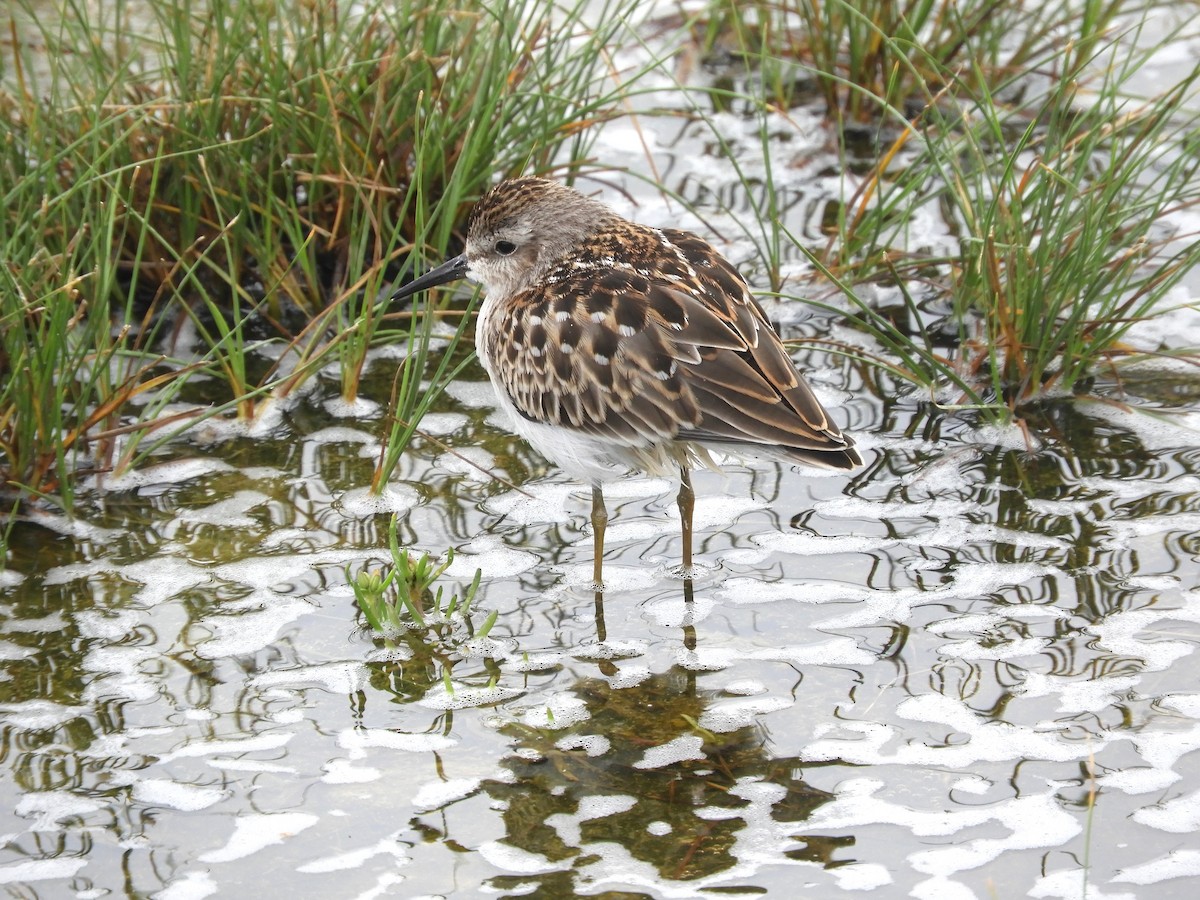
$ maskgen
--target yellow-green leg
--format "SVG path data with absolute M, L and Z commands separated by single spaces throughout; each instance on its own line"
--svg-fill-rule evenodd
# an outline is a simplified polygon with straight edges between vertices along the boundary
M 690 472 L 685 466 L 681 471 L 681 484 L 677 499 L 680 515 L 683 547 L 682 554 L 682 565 L 685 576 L 690 577 L 693 563 L 692 548 L 693 527 L 692 522 L 695 497 L 690 478 Z
M 608 520 L 608 516 L 600 484 L 595 484 L 592 489 L 592 499 L 593 497 L 591 520 L 593 529 L 594 551 L 594 560 L 593 571 L 595 591 L 603 591 L 603 585 L 602 570 L 605 532 Z

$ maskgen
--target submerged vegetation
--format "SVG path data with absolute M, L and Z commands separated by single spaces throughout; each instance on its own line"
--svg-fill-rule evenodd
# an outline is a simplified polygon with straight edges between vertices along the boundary
M 661 74 L 690 41 L 733 76 L 677 82 L 677 107 L 709 125 L 756 207 L 740 221 L 776 294 L 810 294 L 862 336 L 825 345 L 923 390 L 942 407 L 968 407 L 1001 421 L 1048 394 L 1080 391 L 1116 355 L 1131 324 L 1169 310 L 1171 291 L 1198 263 L 1200 243 L 1179 229 L 1180 214 L 1200 201 L 1200 126 L 1192 76 L 1136 96 L 1138 68 L 1161 46 L 1138 44 L 1142 5 L 1124 0 L 1063 5 L 944 0 L 714 3 L 655 32 L 666 45 L 636 69 L 620 69 L 611 54 L 639 34 L 632 0 L 597 9 L 528 0 L 266 4 L 212 0 L 198 8 L 149 1 L 149 19 L 130 22 L 125 4 L 66 4 L 60 16 L 39 15 L 27 0 L 9 22 L 10 47 L 0 57 L 0 197 L 0 473 L 10 505 L 44 497 L 71 511 L 81 474 L 120 475 L 205 417 L 222 416 L 262 431 L 317 371 L 337 371 L 342 401 L 354 404 L 371 348 L 390 341 L 406 348 L 393 384 L 371 488 L 382 491 L 434 397 L 465 364 L 453 348 L 469 329 L 469 312 L 390 310 L 380 298 L 425 256 L 452 246 L 472 201 L 497 174 L 548 172 L 564 178 L 605 161 L 587 159 L 599 124 L 630 112 L 648 70 Z M 820 109 L 838 159 L 843 191 L 823 235 L 798 234 L 782 212 L 776 174 L 788 163 L 777 133 L 803 103 Z M 759 121 L 762 167 L 743 171 L 712 108 Z M 818 277 L 800 288 L 781 264 L 800 248 Z M 934 216 L 945 226 L 941 242 L 913 237 L 913 221 Z M 864 284 L 882 285 L 895 303 L 867 303 Z

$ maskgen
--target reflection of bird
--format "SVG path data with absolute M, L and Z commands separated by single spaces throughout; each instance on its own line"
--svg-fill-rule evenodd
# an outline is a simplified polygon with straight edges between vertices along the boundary
M 600 202 L 546 179 L 522 178 L 499 183 L 478 202 L 469 219 L 465 251 L 397 291 L 395 300 L 464 276 L 482 284 L 485 296 L 477 324 L 476 350 L 517 433 L 570 474 L 593 484 L 594 574 L 597 590 L 602 589 L 603 538 L 607 519 L 601 483 L 630 468 L 662 475 L 679 467 L 684 575 L 691 574 L 693 493 L 688 470 L 698 463 L 712 464 L 704 447 L 769 455 L 828 468 L 850 469 L 861 464 L 860 456 L 818 402 L 736 270 L 704 240 L 685 231 L 647 227 L 630 222 Z

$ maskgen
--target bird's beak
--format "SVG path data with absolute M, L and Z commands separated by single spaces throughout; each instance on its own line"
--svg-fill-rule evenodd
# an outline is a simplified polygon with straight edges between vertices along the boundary
M 468 266 L 466 254 L 462 254 L 445 262 L 396 290 L 390 298 L 394 301 L 404 299 L 429 288 L 462 278 L 466 275 Z

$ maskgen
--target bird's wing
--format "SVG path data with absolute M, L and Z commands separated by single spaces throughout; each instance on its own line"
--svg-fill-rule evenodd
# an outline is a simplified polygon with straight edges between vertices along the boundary
M 687 232 L 668 230 L 662 234 L 687 265 L 690 276 L 666 288 L 688 323 L 674 335 L 676 345 L 692 347 L 699 360 L 684 369 L 684 378 L 702 411 L 702 421 L 694 428 L 681 429 L 680 437 L 708 442 L 756 443 L 783 449 L 806 461 L 848 469 L 861 463 L 852 441 L 834 424 L 810 388 L 737 270 L 706 242 Z M 720 343 L 709 338 L 714 329 L 711 319 L 720 324 L 726 342 Z
M 703 240 L 684 232 L 642 229 L 638 237 L 647 244 L 630 253 L 570 261 L 556 269 L 544 283 L 504 300 L 489 318 L 484 343 L 492 371 L 518 411 L 531 420 L 575 429 L 635 448 L 674 439 L 757 445 L 785 450 L 810 461 L 847 468 L 858 463 L 851 444 L 829 420 L 736 270 Z M 638 268 L 637 259 L 653 259 L 655 266 Z

